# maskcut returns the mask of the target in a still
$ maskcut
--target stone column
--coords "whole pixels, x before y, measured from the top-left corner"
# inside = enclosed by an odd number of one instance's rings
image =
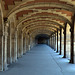
[[[15,62],[15,34],[12,34],[12,47],[11,45],[12,49],[12,62]],[[14,33],[15,33],[15,32],[14,31]]]
[[[50,44],[49,46],[51,46],[51,41]],[[51,40],[51,37],[50,38]],[[50,41],[50,40],[49,39],[49,41]]]
[[[33,41],[31,36],[30,41],[31,49],[33,46]]]
[[[13,51],[11,51],[15,49],[13,49],[14,47],[12,42],[14,42],[14,38],[13,34],[12,34],[14,30],[13,31],[13,27],[14,23],[10,21],[9,24],[10,22],[8,30],[8,38],[7,47],[8,51],[7,52],[8,60],[8,64],[12,64],[12,55]]]
[[[30,47],[31,49],[32,40],[31,35],[30,38]]]
[[[52,37],[52,49],[54,45],[53,46],[54,41],[53,43],[54,39],[53,41],[53,34]]]
[[[50,48],[51,46],[51,35],[50,37]]]
[[[74,30],[75,18],[75,14],[72,18],[72,23],[71,28],[70,32],[71,30],[71,46],[70,59],[70,63],[75,63],[74,58]]]
[[[25,38],[25,53],[26,51],[26,36]]]
[[[55,45],[54,43],[55,47],[54,49],[56,52],[56,32],[54,38],[55,36],[54,40],[55,38]]]
[[[51,34],[51,46],[53,49],[53,36]]]
[[[3,40],[4,36],[4,24],[2,24],[2,16],[0,11],[0,71],[3,71],[3,54],[4,42],[3,44],[4,40],[4,38]]]
[[[51,49],[52,47],[52,34],[51,36]]]
[[[9,69],[7,67],[7,41],[8,31],[8,27],[9,25],[7,21],[7,18],[5,18],[6,22],[5,20],[5,27],[4,40],[5,41],[4,48],[4,56],[3,54],[4,58],[3,57],[4,61],[3,66],[4,70],[5,70]]]
[[[50,48],[52,44],[51,41],[51,35],[50,37]]]
[[[17,39],[18,43],[18,57],[22,57],[23,53],[23,36],[22,32],[18,32],[18,41]]]
[[[62,29],[60,27],[60,51],[59,55],[61,55],[61,49],[62,37]]]
[[[12,62],[12,52],[11,45],[12,47],[11,41],[12,43],[11,39],[12,41],[11,36],[11,30],[9,25],[9,32],[7,33],[9,33],[8,37],[7,46],[8,51],[7,52],[7,60],[8,64],[11,64]]]
[[[32,37],[32,48],[34,45],[34,37]]]
[[[3,56],[4,52],[3,54],[4,50],[3,52],[4,44],[4,38],[3,40],[4,36],[2,34],[1,36],[3,37],[0,37],[0,46],[1,44],[0,50],[1,48],[0,55],[0,60],[1,58],[0,65],[0,71],[3,71],[4,69],[4,64],[3,61],[4,63],[3,59],[4,57]]]
[[[26,41],[25,36],[23,42],[24,46],[23,44],[24,48],[23,46],[24,50],[23,48],[23,54],[27,53],[26,52]]]
[[[12,46],[12,44],[11,41],[12,43],[11,39],[12,41],[11,36],[11,32],[10,35],[10,64],[12,64],[12,48],[11,50]]]
[[[67,23],[65,24],[64,33],[64,54],[63,58],[66,58],[66,27]]]
[[[55,34],[53,34],[53,48],[55,51]]]
[[[65,24],[64,33],[64,54],[63,58],[66,58],[66,27],[67,23]]]
[[[14,58],[16,62],[17,60],[17,30],[16,28],[14,35],[15,33],[14,44]]]
[[[21,35],[21,55],[23,55],[23,32]]]
[[[29,49],[30,51],[30,49],[31,43],[30,45],[31,39],[30,34],[29,36],[29,42],[28,40]]]
[[[52,36],[52,47],[54,50],[54,33]]]
[[[57,53],[58,51],[58,29],[57,31]]]
[[[20,38],[19,31],[17,37],[18,35],[17,40],[18,44],[17,42],[18,51],[17,49],[18,58],[21,57],[20,46]]]
[[[28,35],[26,35],[26,51],[28,51],[29,50],[28,45]]]
[[[11,43],[10,41],[11,47],[11,52],[10,50],[11,54],[11,58],[12,62],[15,62],[15,34],[14,23],[15,22],[11,21],[11,28],[10,26],[11,30],[10,28],[11,33],[10,31],[11,36],[10,34],[11,38]]]

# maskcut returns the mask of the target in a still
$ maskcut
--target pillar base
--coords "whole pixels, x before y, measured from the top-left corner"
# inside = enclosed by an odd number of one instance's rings
[[[3,70],[3,71],[7,71],[8,69],[7,65],[6,65]]]
[[[58,51],[55,52],[58,53]]]
[[[61,53],[58,54],[61,55]]]
[[[62,58],[66,58],[64,55]]]
[[[9,68],[5,68],[4,71],[7,71],[8,69]]]
[[[68,62],[74,64],[74,61],[71,60]]]

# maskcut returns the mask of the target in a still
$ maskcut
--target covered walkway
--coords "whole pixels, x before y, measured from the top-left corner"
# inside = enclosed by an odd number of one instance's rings
[[[0,75],[22,75],[20,74],[25,75],[75,75],[75,65],[74,64],[70,64],[67,62],[70,62],[66,59],[62,58],[62,55],[58,55],[58,53],[54,53],[56,52],[48,46],[44,44],[39,44],[41,45],[38,45],[34,47],[29,51],[21,58],[19,58],[19,60],[15,63],[11,65],[8,66],[9,69],[8,70],[4,72],[0,72]]]
[[[24,74],[33,72],[34,74],[35,75],[36,75],[35,73],[37,73],[48,75],[49,74],[44,74],[47,73],[52,72],[56,74],[55,72],[56,69],[58,74],[59,73],[69,73],[71,75],[67,69],[70,68],[69,66],[75,65],[75,0],[0,0],[0,71],[8,71],[4,73],[8,73],[10,74],[12,70],[15,74],[15,71],[21,75],[22,71],[26,72]],[[45,47],[39,46],[39,48],[43,48],[43,50],[41,54],[41,50],[36,47],[33,47],[37,44],[46,44],[55,50],[50,50],[48,51],[53,51],[52,53],[47,51],[48,47],[47,46]],[[58,66],[62,67],[60,68],[57,69]],[[15,70],[17,67],[18,72]],[[22,70],[20,73],[20,69],[22,68]],[[25,54],[26,54],[24,57],[22,56]],[[45,73],[44,72],[44,70],[46,70]],[[59,65],[55,64],[58,63]],[[64,61],[65,59],[66,61],[66,62]],[[53,52],[55,51],[56,53]],[[34,59],[35,61],[32,60]],[[75,72],[75,67],[74,70]],[[20,57],[20,61],[19,59]],[[33,69],[32,67],[33,65]],[[66,65],[66,69],[65,67]],[[21,58],[22,57],[24,58]],[[46,60],[48,61],[45,61]],[[55,61],[57,62],[54,62]],[[46,64],[48,65],[45,65]],[[8,66],[9,65],[11,66]],[[36,67],[38,68],[35,68]],[[29,72],[30,71],[32,72]]]

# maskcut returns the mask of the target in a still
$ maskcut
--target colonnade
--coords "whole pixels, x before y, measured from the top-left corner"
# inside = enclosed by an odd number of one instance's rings
[[[24,55],[22,54],[24,54],[29,50],[35,45],[35,42],[34,37],[33,37],[28,33],[23,33],[23,31],[22,31],[20,26],[19,28],[15,26],[14,17],[13,19],[3,18],[3,24],[1,23],[2,24],[2,28],[0,30],[1,30],[0,35],[0,41],[1,39],[0,44],[1,44],[0,49],[0,60],[1,58],[0,63],[0,71],[3,71],[8,69],[8,65],[13,64],[11,63],[18,61],[16,60]],[[59,52],[59,56],[60,55],[62,54],[62,50],[63,50],[64,54],[63,52],[63,58],[66,58],[67,51],[66,48],[66,44],[67,46],[66,41],[66,36],[67,38],[66,34],[67,30],[66,28],[68,23],[65,23],[65,25],[62,29],[62,27],[60,27],[60,31],[58,28],[56,33],[55,31],[52,35],[51,33],[50,40],[50,46],[55,50],[53,51]],[[74,27],[75,29],[74,18],[73,21],[72,25],[68,25],[70,26],[70,30],[69,30],[71,35],[69,36],[71,36],[70,39],[71,44],[70,45],[70,63],[75,63],[75,59],[74,48],[74,29],[75,31]],[[62,41],[64,41],[64,48],[62,49]]]
[[[1,58],[0,63],[0,70],[3,71],[8,69],[8,65],[13,64],[11,63],[18,61],[16,60],[24,55],[22,54],[24,54],[31,48],[35,45],[35,42],[34,37],[33,37],[28,33],[23,33],[23,31],[19,28],[21,27],[17,28],[15,25],[15,24],[14,20],[9,20],[8,18],[4,18],[3,21],[4,24],[2,25],[4,25],[1,30],[2,31],[0,35],[1,40],[0,45],[1,43],[0,50],[1,48],[0,53],[0,60]],[[53,32],[55,33],[51,34],[50,39],[50,46],[55,50],[53,51],[59,52],[59,56],[60,55],[62,54],[62,41],[64,41],[64,45],[63,43],[64,47],[63,50],[64,54],[63,52],[63,58],[66,58],[66,51],[67,53],[66,46],[66,36],[67,38],[66,33],[67,35],[66,31],[67,32],[66,26],[67,28],[67,23],[65,23],[65,26],[63,28],[57,29],[57,32]],[[72,25],[68,25],[70,26],[70,30],[69,30],[71,34],[70,41],[71,42],[70,47],[71,48],[70,51],[70,63],[74,63],[75,61],[74,56],[75,58],[74,49],[74,20]]]
[[[35,35],[34,37],[30,35],[29,31],[28,33],[22,30],[25,28],[23,28],[23,24],[19,23],[21,21],[16,19],[16,15],[11,16],[7,17],[4,16],[3,13],[6,13],[2,11],[0,6],[0,71],[4,71],[8,69],[8,65],[9,65],[17,61],[19,57],[20,58],[21,57],[35,45]],[[47,30],[51,32],[48,32],[49,33],[51,34],[50,37],[50,42],[47,43],[50,44],[50,45],[54,50],[55,51],[58,53],[59,53],[59,55],[63,54],[63,58],[66,58],[67,56],[67,48],[66,50],[67,42],[67,29],[66,29],[68,22],[67,22],[63,25],[64,27],[62,28],[62,25],[58,25],[60,28],[57,29],[57,26],[55,29],[55,27],[51,29],[51,31],[49,30],[48,27],[45,29],[39,26],[37,27],[40,32],[40,29],[46,31],[44,30],[48,31]],[[74,18],[75,16],[73,16],[72,19],[72,24],[69,24],[70,28],[69,32],[70,30],[70,63],[75,63],[75,55],[74,44],[75,38],[74,40],[75,36],[74,38],[75,30],[75,18]],[[57,24],[59,23],[55,23],[55,22],[52,24]],[[36,30],[36,27],[34,27],[34,30]],[[32,30],[31,28],[30,32]],[[63,44],[61,43],[64,42]],[[61,48],[64,47],[63,49]],[[40,23],[42,23],[41,21]],[[19,24],[21,25],[18,25]],[[52,31],[52,34],[51,33]]]
[[[8,69],[8,65],[9,65],[17,61],[18,59],[19,58],[23,56],[26,52],[30,50],[30,47],[31,49],[34,44],[32,43],[34,43],[33,39],[30,35],[30,34],[25,33],[27,34],[22,33],[24,32],[18,29],[20,28],[15,27],[14,23],[15,25],[14,21],[7,18],[4,18],[3,21],[4,25],[3,23],[4,27],[3,25],[2,28],[0,30],[1,31],[0,34],[1,32],[0,37],[0,46],[1,44],[0,49],[0,71],[4,71]]]
[[[54,33],[53,34],[51,34],[51,36],[50,36],[50,45],[56,52],[59,53],[60,56],[62,54],[63,55],[63,58],[66,58],[67,57],[67,54],[69,55],[67,52],[69,51],[67,50],[66,46],[67,46],[67,42],[70,42],[70,47],[69,48],[70,48],[70,59],[69,60],[70,63],[75,63],[75,52],[74,52],[74,43],[75,41],[74,41],[74,38],[75,38],[74,33],[75,33],[74,31],[75,31],[75,24],[74,24],[74,18],[73,18],[73,22],[72,25],[70,25],[68,23],[65,23],[65,25],[64,28],[60,28],[60,30],[59,29],[57,29],[57,32]],[[69,32],[67,32],[67,29],[66,29],[67,28],[67,24],[70,26],[70,29]],[[67,41],[67,39],[66,38],[69,38],[68,36],[66,36],[67,35],[67,33],[70,33],[70,34],[68,34],[68,35],[70,35],[70,39]],[[65,42],[62,44],[62,42]],[[63,54],[62,52],[64,52]],[[57,42],[55,43],[55,42]],[[63,46],[63,45],[65,45]],[[63,48],[63,47],[65,47]],[[61,48],[59,49],[59,48]],[[69,28],[68,29],[69,29]],[[60,32],[60,33],[59,32]],[[60,42],[60,43],[59,42]],[[63,51],[62,51],[63,50]]]

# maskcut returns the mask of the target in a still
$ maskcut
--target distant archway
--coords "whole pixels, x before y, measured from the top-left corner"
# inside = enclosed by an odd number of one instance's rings
[[[40,34],[36,36],[35,39],[37,44],[45,44],[49,45],[50,41],[49,43],[49,35],[45,34]]]

